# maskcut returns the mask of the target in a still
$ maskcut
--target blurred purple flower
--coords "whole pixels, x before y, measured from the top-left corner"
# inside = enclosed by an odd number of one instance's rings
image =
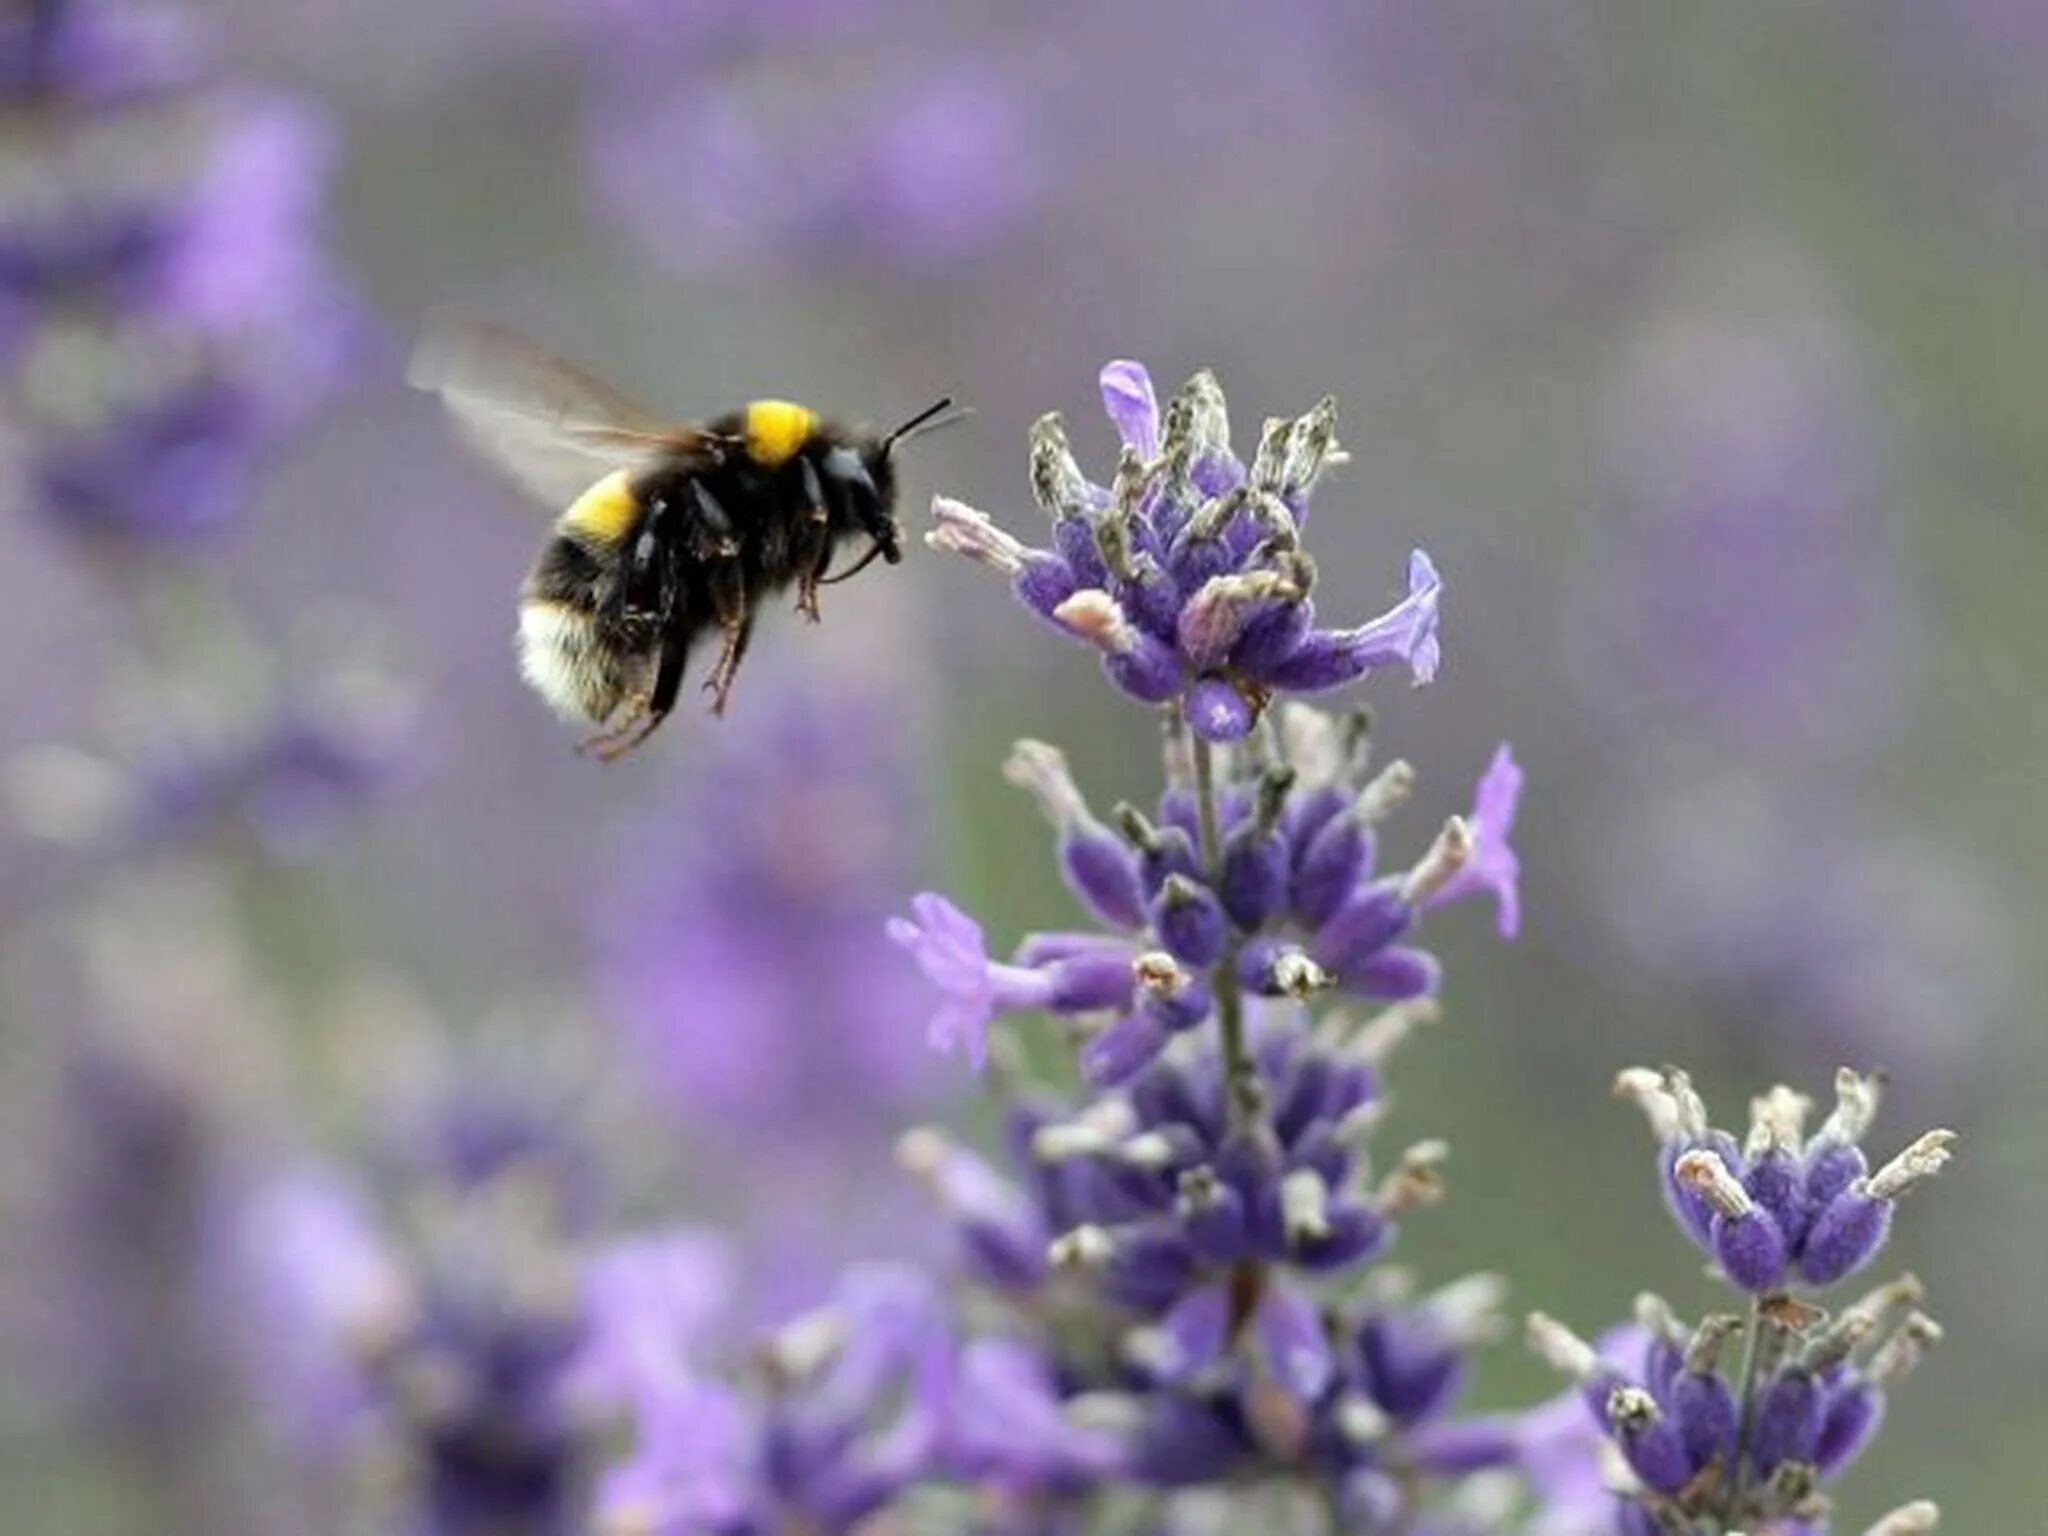
[[[316,1175],[274,1185],[252,1211],[241,1255],[266,1328],[260,1358],[282,1414],[317,1410],[363,1430],[353,1442],[328,1441],[330,1458],[397,1446],[406,1475],[396,1494],[400,1528],[417,1536],[569,1536],[583,1529],[592,1463],[616,1375],[631,1357],[632,1339],[614,1334],[599,1349],[588,1303],[621,1291],[600,1274],[586,1285],[581,1250],[590,1222],[589,1156],[549,1107],[529,1100],[522,1115],[508,1093],[466,1086],[437,1100],[439,1111],[402,1127],[381,1178],[381,1213],[353,1195],[339,1175]]]
[[[668,806],[637,824],[628,882],[604,904],[595,939],[600,986],[623,1022],[629,1045],[658,1088],[694,1124],[764,1151],[761,1137],[845,1149],[848,1134],[886,1129],[889,1112],[919,1098],[934,1080],[928,1057],[900,1026],[924,996],[916,977],[879,938],[884,919],[908,883],[920,841],[914,764],[902,720],[878,699],[806,690],[785,695],[727,735],[719,759],[678,786]]]
[[[978,1073],[986,1063],[988,1026],[999,1006],[998,974],[989,961],[980,925],[941,896],[927,892],[912,899],[914,919],[890,918],[887,936],[909,954],[943,998],[928,1029],[929,1044],[944,1054],[964,1053],[970,1066]],[[1013,984],[1001,990],[1004,1001],[1018,995],[1037,1000],[1038,990]],[[1019,968],[1002,967],[1006,973]]]
[[[1910,679],[1914,620],[1899,568],[1900,523],[1883,443],[1888,429],[1855,336],[1813,273],[1780,251],[1738,248],[1703,251],[1678,269],[1661,304],[1642,323],[1616,376],[1605,419],[1608,520],[1595,611],[1603,620],[1601,698],[1627,707],[1633,729],[1648,709],[1713,742],[1719,754],[1740,753],[1797,768],[1851,760],[1891,726]]]
[[[285,670],[266,685],[239,694],[211,687],[199,694],[163,684],[137,708],[117,711],[131,739],[106,756],[65,745],[30,749],[5,764],[5,787],[14,819],[24,834],[110,864],[217,838],[246,837],[272,858],[300,862],[324,848],[366,808],[413,779],[425,760],[418,733],[418,701],[409,684],[365,658],[348,658],[324,646],[319,671]]]
[[[54,1180],[44,1195],[46,1228],[35,1262],[41,1312],[32,1349],[45,1354],[51,1395],[113,1438],[147,1446],[198,1446],[232,1408],[235,1392],[226,1316],[214,1311],[205,1294],[211,1248],[219,1236],[234,1175],[230,1140],[218,1122],[218,1108],[183,1073],[81,1027],[63,1053],[55,1087],[62,1141],[49,1161]]]
[[[610,25],[597,28],[604,87],[591,114],[591,152],[598,186],[614,210],[664,261],[689,270],[729,263],[795,263],[819,253],[928,267],[983,251],[1004,234],[1034,199],[1039,181],[1035,151],[1011,80],[975,63],[898,47],[888,23],[903,7],[892,0],[793,0],[776,6],[699,6],[695,16],[629,2],[608,8]]]
[[[373,1420],[373,1400],[362,1366],[404,1326],[412,1301],[403,1268],[380,1227],[367,1195],[336,1170],[310,1165],[291,1168],[256,1184],[239,1203],[232,1262],[236,1272],[229,1294],[244,1310],[251,1372],[271,1424],[278,1426],[304,1457],[332,1464],[359,1447]]]
[[[1971,868],[1901,826],[1863,830],[1857,810],[1832,780],[1779,795],[1745,776],[1672,772],[1618,805],[1596,871],[1617,896],[1608,914],[1628,956],[1667,984],[1682,987],[1755,1043],[1796,1044],[1816,1068],[1846,1060],[1887,1067],[1902,1095],[1941,1097],[1967,1078],[1981,1058],[1983,1028],[2004,993],[2008,928]]]
[[[632,1458],[607,1474],[599,1496],[600,1519],[651,1536],[686,1536],[705,1530],[748,1532],[798,1528],[838,1536],[889,1504],[905,1486],[934,1467],[948,1415],[953,1341],[939,1292],[927,1278],[903,1267],[869,1266],[849,1272],[827,1307],[780,1330],[763,1349],[768,1388],[759,1402],[710,1383],[663,1381],[640,1406],[637,1445]]]
[[[1589,590],[1600,664],[1573,670],[1598,681],[1597,711],[1625,710],[1629,736],[1659,744],[1629,782],[1599,786],[1620,808],[1614,834],[1596,845],[1609,920],[1649,971],[1758,1035],[1803,1039],[1814,1063],[1885,1061],[1906,1086],[1950,1087],[1966,1068],[1998,984],[1993,904],[1943,852],[1882,829],[1883,808],[1862,804],[1853,780],[1903,718],[1912,695],[1916,616],[1908,598],[1882,388],[1846,319],[1812,270],[1783,251],[1756,246],[1710,249],[1680,263],[1618,372],[1607,420],[1607,498],[1614,509],[1603,545],[1623,566]]]
[[[729,1246],[711,1235],[692,1230],[672,1230],[625,1239],[604,1249],[590,1262],[585,1275],[585,1309],[590,1322],[589,1341],[578,1367],[579,1389],[603,1404],[641,1404],[691,1387],[698,1368],[713,1353],[708,1347],[733,1304],[738,1280]]]
[[[12,460],[5,495],[88,534],[166,543],[219,527],[234,518],[256,461],[337,381],[355,330],[349,302],[320,249],[320,207],[330,150],[326,132],[295,106],[208,81],[191,35],[176,24],[111,0],[72,0],[0,32],[0,86],[12,121],[15,195],[0,202],[0,436]]]

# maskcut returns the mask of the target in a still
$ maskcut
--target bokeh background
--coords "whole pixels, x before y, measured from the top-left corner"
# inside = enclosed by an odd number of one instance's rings
[[[204,0],[154,6],[63,0],[0,20],[0,660],[6,832],[0,859],[0,1500],[16,1533],[366,1530],[388,1459],[311,1340],[429,1278],[461,1296],[517,1275],[544,1311],[580,1246],[636,1224],[698,1222],[733,1232],[762,1318],[815,1301],[834,1261],[930,1243],[889,1151],[910,1118],[977,1123],[959,1074],[922,1051],[917,986],[878,930],[911,890],[944,882],[1010,938],[1067,912],[1035,812],[996,772],[1012,736],[1058,739],[1099,805],[1151,783],[1154,727],[969,569],[923,555],[827,594],[827,626],[765,625],[728,722],[686,715],[610,770],[580,759],[510,664],[511,598],[546,520],[456,447],[435,405],[399,383],[419,315],[452,299],[499,314],[681,416],[784,392],[885,421],[950,391],[980,414],[914,453],[906,513],[943,487],[1028,530],[1024,431],[1055,408],[1105,474],[1113,438],[1092,404],[1101,361],[1138,356],[1165,382],[1214,366],[1244,421],[1337,395],[1353,462],[1321,500],[1315,545],[1330,603],[1375,612],[1420,543],[1446,572],[1445,670],[1434,689],[1374,694],[1381,740],[1424,771],[1415,825],[1455,808],[1500,737],[1525,762],[1523,937],[1504,947],[1469,923],[1447,948],[1449,1025],[1400,1063],[1398,1125],[1454,1143],[1454,1200],[1411,1228],[1404,1257],[1426,1275],[1501,1269],[1520,1302],[1597,1328],[1649,1285],[1692,1307],[1710,1292],[1659,1213],[1641,1123],[1606,1091],[1618,1066],[1683,1060],[1726,1110],[1778,1078],[1823,1095],[1838,1063],[1893,1073],[1883,1151],[1932,1122],[1963,1130],[1958,1167],[1907,1207],[1893,1252],[1924,1275],[1950,1332],[1847,1493],[1844,1526],[1927,1492],[1959,1532],[2032,1530],[2048,1505],[2048,1036],[2036,1014],[2048,869],[2048,622],[2048,17],[2018,0],[1677,4],[848,0]],[[1486,1360],[1478,1401],[1527,1404],[1551,1387],[1511,1344]],[[508,1166],[515,1214],[479,1234],[448,1213]]]

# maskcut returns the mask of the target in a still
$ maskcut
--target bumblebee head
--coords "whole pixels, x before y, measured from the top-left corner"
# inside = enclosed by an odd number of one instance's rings
[[[893,513],[896,494],[896,476],[893,454],[896,447],[911,439],[956,423],[972,413],[968,408],[956,409],[951,397],[944,397],[881,437],[865,458],[865,466],[877,492],[878,516],[874,526],[868,529],[884,559],[892,564],[901,562],[900,531]]]
[[[859,503],[863,528],[888,564],[901,562],[901,531],[895,513],[897,490],[897,476],[889,439],[884,438],[863,455],[863,465],[874,491],[873,501]]]

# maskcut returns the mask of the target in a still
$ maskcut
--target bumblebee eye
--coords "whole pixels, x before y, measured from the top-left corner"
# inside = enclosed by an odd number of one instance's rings
[[[855,450],[842,446],[829,450],[821,459],[822,472],[859,529],[867,533],[881,553],[892,564],[901,560],[898,530],[866,462]]]

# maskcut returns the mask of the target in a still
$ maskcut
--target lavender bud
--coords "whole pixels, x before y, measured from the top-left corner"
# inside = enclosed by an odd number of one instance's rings
[[[1017,742],[1003,768],[1005,778],[1030,792],[1060,836],[1060,861],[1070,889],[1103,921],[1126,930],[1143,926],[1145,913],[1136,864],[1129,849],[1095,818],[1070,774],[1064,754],[1048,744],[1029,739]]]
[[[1660,1147],[1669,1146],[1684,1139],[1677,1105],[1667,1086],[1664,1074],[1646,1067],[1630,1067],[1618,1073],[1613,1086],[1613,1096],[1636,1104],[1644,1114]]]
[[[1758,1152],[1750,1159],[1741,1181],[1752,1198],[1772,1219],[1789,1244],[1796,1249],[1811,1215],[1805,1199],[1802,1169],[1794,1156],[1783,1148],[1769,1147]]]
[[[926,544],[937,552],[957,554],[1010,576],[1014,592],[1031,610],[1052,621],[1059,608],[1081,585],[1069,563],[1058,555],[1026,546],[994,523],[985,513],[952,498],[936,496],[930,510],[935,525],[926,534]]]
[[[1737,1438],[1739,1409],[1732,1390],[1717,1374],[1686,1370],[1677,1375],[1670,1386],[1670,1414],[1694,1471],[1719,1456],[1725,1459],[1732,1457]]]
[[[1370,873],[1374,850],[1373,837],[1360,818],[1350,814],[1338,814],[1326,821],[1301,850],[1293,875],[1291,899],[1295,915],[1306,928],[1316,928],[1327,922]]]
[[[1288,893],[1288,852],[1286,842],[1276,829],[1261,827],[1254,821],[1240,827],[1226,842],[1219,893],[1225,911],[1243,932],[1255,932],[1280,911]]]
[[[1097,1089],[1118,1086],[1136,1075],[1156,1059],[1171,1037],[1170,1033],[1153,1013],[1141,1010],[1121,1017],[1085,1043],[1080,1052],[1080,1064],[1085,1081]]]
[[[1310,1301],[1287,1286],[1270,1279],[1252,1319],[1252,1332],[1262,1360],[1271,1377],[1303,1404],[1322,1396],[1336,1370],[1332,1351],[1319,1311]]]
[[[1917,1366],[1928,1346],[1940,1340],[1942,1333],[1940,1326],[1924,1314],[1915,1311],[1909,1315],[1894,1334],[1871,1357],[1864,1374],[1874,1384],[1880,1387],[1891,1387]]]
[[[1937,1175],[1953,1157],[1952,1147],[1958,1138],[1954,1131],[1940,1129],[1926,1133],[1871,1176],[1868,1193],[1874,1198],[1885,1201],[1894,1201],[1909,1189]]]
[[[1210,1284],[1190,1293],[1171,1309],[1141,1354],[1150,1356],[1143,1361],[1157,1380],[1170,1383],[1184,1382],[1222,1357],[1229,1344],[1230,1304],[1225,1288]]]
[[[1130,1007],[1135,984],[1128,951],[1107,948],[1076,953],[1045,967],[1041,973],[1049,983],[1043,1005],[1056,1013],[1081,1013]]]
[[[1180,653],[1189,666],[1199,671],[1220,667],[1246,633],[1247,626],[1277,605],[1299,605],[1303,596],[1300,587],[1279,571],[1267,569],[1215,576],[1204,582],[1178,614],[1177,635]]]
[[[1433,956],[1418,949],[1397,946],[1385,950],[1340,976],[1340,984],[1346,992],[1382,1002],[1397,1003],[1425,998],[1437,991],[1441,980],[1441,968]]]
[[[1237,671],[1263,677],[1299,649],[1313,627],[1314,607],[1307,595],[1315,583],[1315,565],[1305,553],[1296,552],[1284,558],[1287,581],[1278,600],[1247,620],[1242,635],[1231,652],[1230,663]]]
[[[1225,940],[1225,919],[1221,905],[1207,886],[1180,875],[1168,876],[1152,909],[1153,927],[1163,947],[1184,963],[1200,969],[1212,965],[1221,953]]]
[[[1127,803],[1120,803],[1115,813],[1120,830],[1138,850],[1140,881],[1148,899],[1155,898],[1168,876],[1177,874],[1193,880],[1201,877],[1195,841],[1185,828],[1171,822],[1156,827],[1138,810]]]
[[[1056,622],[1071,634],[1097,647],[1103,654],[1105,671],[1121,689],[1144,702],[1161,704],[1179,695],[1184,678],[1180,661],[1171,648],[1134,625],[1125,610],[1111,594],[1098,588],[1083,588],[1061,603],[1053,615]]]
[[[1343,977],[1398,939],[1413,923],[1414,907],[1404,898],[1399,881],[1387,880],[1374,883],[1350,896],[1315,933],[1309,951],[1322,966]]]
[[[1389,1313],[1370,1318],[1360,1330],[1359,1347],[1368,1387],[1374,1402],[1399,1424],[1414,1424],[1444,1409],[1462,1381],[1464,1357],[1456,1341],[1424,1316]]]
[[[1590,1344],[1556,1319],[1538,1311],[1528,1314],[1525,1327],[1526,1342],[1531,1350],[1550,1367],[1581,1385],[1591,1385],[1612,1377],[1613,1373]],[[1606,1392],[1604,1388],[1597,1405],[1602,1424],[1606,1422]]]
[[[1214,1001],[1202,977],[1183,969],[1170,955],[1160,950],[1139,955],[1133,964],[1133,973],[1140,989],[1139,1006],[1168,1033],[1180,1033],[1197,1026],[1209,1017]]]
[[[1813,1285],[1833,1284],[1862,1268],[1876,1254],[1889,1234],[1893,1202],[1907,1190],[1937,1174],[1951,1158],[1954,1132],[1937,1130],[1924,1136],[1867,1179],[1857,1180],[1823,1209],[1813,1222],[1800,1263],[1801,1274]]]
[[[1866,1186],[1854,1186],[1827,1206],[1814,1220],[1799,1262],[1800,1273],[1809,1283],[1819,1286],[1831,1285],[1858,1271],[1874,1257],[1889,1234],[1892,1204],[1869,1197]]]
[[[1831,1146],[1822,1146],[1810,1151],[1807,1158],[1804,1179],[1804,1195],[1809,1209],[1818,1212],[1857,1181],[1866,1177],[1869,1171],[1867,1159],[1859,1146],[1838,1144]]]
[[[1670,1424],[1650,1394],[1635,1386],[1615,1386],[1606,1398],[1605,1417],[1632,1470],[1651,1490],[1673,1495],[1688,1482],[1693,1469],[1677,1430]]]
[[[1103,562],[1095,535],[1092,517],[1077,515],[1055,523],[1053,531],[1053,550],[1071,573],[1077,590],[1105,589],[1110,580],[1110,574]]]
[[[1756,1475],[1768,1478],[1782,1462],[1811,1463],[1815,1459],[1821,1434],[1823,1405],[1821,1393],[1814,1379],[1796,1368],[1780,1375],[1763,1394],[1752,1429],[1749,1454]]]
[[[1304,1000],[1332,987],[1336,980],[1295,944],[1276,938],[1268,937],[1251,940],[1244,948],[1239,961],[1239,979],[1248,991],[1260,996]]]
[[[1885,1393],[1867,1382],[1852,1381],[1835,1390],[1829,1397],[1814,1456],[1815,1463],[1824,1477],[1833,1477],[1847,1468],[1870,1442],[1881,1425],[1885,1407]]]
[[[1234,1188],[1220,1178],[1213,1169],[1203,1165],[1181,1174],[1176,1209],[1188,1244],[1200,1258],[1215,1263],[1231,1262],[1243,1256],[1247,1248],[1247,1232],[1243,1200]]]
[[[1283,1157],[1270,1129],[1260,1123],[1231,1130],[1220,1145],[1215,1164],[1218,1174],[1236,1190],[1242,1201],[1249,1239],[1256,1250],[1274,1259],[1286,1256],[1286,1244],[1280,1201],[1280,1182],[1284,1168]]]
[[[1704,1199],[1714,1210],[1711,1245],[1724,1271],[1734,1284],[1758,1294],[1775,1288],[1781,1282],[1788,1258],[1785,1239],[1775,1220],[1754,1201],[1720,1156],[1710,1151],[1693,1151],[1680,1156],[1674,1167],[1679,1184]]]
[[[1184,707],[1189,726],[1203,741],[1226,742],[1241,740],[1250,734],[1259,717],[1260,705],[1241,688],[1226,679],[1209,677],[1200,680],[1187,692]]]
[[[1291,1256],[1295,1265],[1312,1272],[1332,1272],[1351,1268],[1377,1257],[1392,1241],[1394,1226],[1376,1211],[1356,1203],[1342,1202],[1330,1206],[1325,1213],[1325,1229],[1321,1236],[1305,1238],[1295,1244]]]
[[[977,1155],[956,1145],[934,1128],[922,1127],[906,1132],[897,1145],[898,1164],[932,1193],[940,1207],[958,1223],[971,1260],[987,1280],[1000,1287],[1031,1288],[1043,1280],[1046,1264],[1042,1233],[1035,1216],[1019,1191],[1002,1181]]]

